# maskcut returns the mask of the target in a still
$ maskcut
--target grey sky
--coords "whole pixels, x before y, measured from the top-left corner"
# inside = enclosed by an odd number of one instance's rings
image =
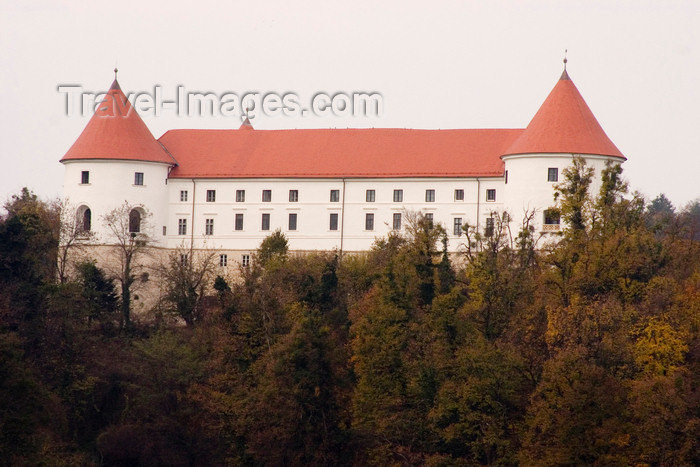
[[[60,195],[64,169],[58,161],[82,131],[90,116],[65,116],[65,96],[56,91],[59,85],[80,85],[88,91],[105,91],[111,83],[115,64],[119,69],[119,81],[124,92],[146,92],[159,84],[167,98],[180,85],[191,91],[297,93],[302,101],[321,91],[329,93],[363,91],[380,92],[384,99],[383,115],[379,118],[259,117],[252,121],[256,128],[398,127],[403,128],[525,128],[561,74],[564,49],[568,49],[568,72],[608,135],[628,158],[623,168],[632,187],[652,198],[663,191],[678,207],[699,197],[700,136],[700,33],[700,2],[694,1],[442,1],[430,2],[396,1],[215,2],[207,0],[184,3],[157,1],[88,2],[43,0],[19,2],[0,0],[0,122],[2,126],[0,200],[27,186],[46,198]],[[240,119],[217,117],[177,117],[173,111],[142,116],[156,138],[173,128],[238,128]]]

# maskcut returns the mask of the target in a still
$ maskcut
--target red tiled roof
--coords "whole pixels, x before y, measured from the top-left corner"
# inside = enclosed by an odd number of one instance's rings
[[[622,153],[607,136],[574,84],[565,69],[563,74],[524,132],[520,136],[504,153],[505,155],[541,153],[568,153],[613,156],[625,159]]]
[[[109,91],[88,123],[82,133],[61,160],[63,162],[71,160],[88,159],[133,160],[166,163],[175,165],[175,161],[155,139],[123,93],[115,79]]]
[[[309,129],[287,130],[169,130],[159,140],[179,163],[169,175],[173,178],[267,178],[286,177],[307,178],[346,177],[369,178],[396,177],[442,177],[503,176],[504,165],[499,157],[521,133],[522,129],[448,130],[370,129]]]

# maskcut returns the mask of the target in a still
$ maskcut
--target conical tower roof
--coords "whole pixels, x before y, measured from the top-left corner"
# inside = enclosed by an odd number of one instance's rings
[[[101,103],[81,134],[61,160],[61,162],[87,159],[130,160],[165,163],[175,165],[175,161],[159,142],[154,137],[122,91],[117,81],[115,68],[115,79]]]
[[[571,79],[565,68],[559,80],[527,127],[520,136],[506,151],[503,155],[529,154],[540,153],[563,153],[611,156],[625,159],[622,153],[608,137],[598,122]]]

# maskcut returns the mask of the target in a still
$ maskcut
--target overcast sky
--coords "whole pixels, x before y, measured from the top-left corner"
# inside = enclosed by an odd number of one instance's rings
[[[0,201],[27,186],[43,197],[58,197],[62,192],[63,166],[58,162],[82,131],[90,115],[66,115],[66,95],[57,91],[60,85],[79,85],[86,91],[105,91],[112,82],[115,64],[119,69],[119,81],[124,92],[151,92],[158,85],[165,100],[174,97],[179,86],[188,91],[243,94],[250,92],[296,93],[303,106],[317,93],[379,92],[384,98],[381,117],[267,117],[257,114],[252,123],[258,129],[376,127],[421,128],[525,128],[560,76],[566,48],[569,74],[607,134],[629,160],[623,166],[631,187],[651,198],[664,192],[678,208],[700,196],[700,147],[700,1],[395,1],[215,2],[207,0],[183,3],[160,1],[0,1],[0,159]],[[149,111],[141,116],[157,139],[170,128],[238,128],[239,117],[178,116],[173,109],[164,109],[158,117]]]

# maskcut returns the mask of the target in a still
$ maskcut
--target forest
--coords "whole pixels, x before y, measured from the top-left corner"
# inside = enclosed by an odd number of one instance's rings
[[[556,184],[552,202],[562,221],[560,233],[544,238],[530,226],[534,213],[514,232],[508,212],[492,213],[494,221],[485,232],[465,224],[459,254],[448,254],[445,229],[415,213],[405,231],[377,239],[370,252],[344,255],[337,251],[294,254],[283,233],[275,232],[262,242],[250,265],[229,276],[220,275],[213,252],[174,252],[162,265],[147,271],[139,266],[149,244],[127,236],[117,249],[119,269],[86,258],[70,263],[67,247],[80,248],[80,237],[66,241],[59,202],[42,201],[27,188],[7,201],[0,223],[0,465],[91,466],[281,466],[324,465],[352,466],[593,465],[675,466],[700,464],[700,202],[676,209],[663,194],[650,201],[630,191],[617,164],[603,170],[600,191],[592,192],[593,171],[577,158]],[[162,296],[146,315],[133,313],[137,282],[147,279],[161,283]]]

